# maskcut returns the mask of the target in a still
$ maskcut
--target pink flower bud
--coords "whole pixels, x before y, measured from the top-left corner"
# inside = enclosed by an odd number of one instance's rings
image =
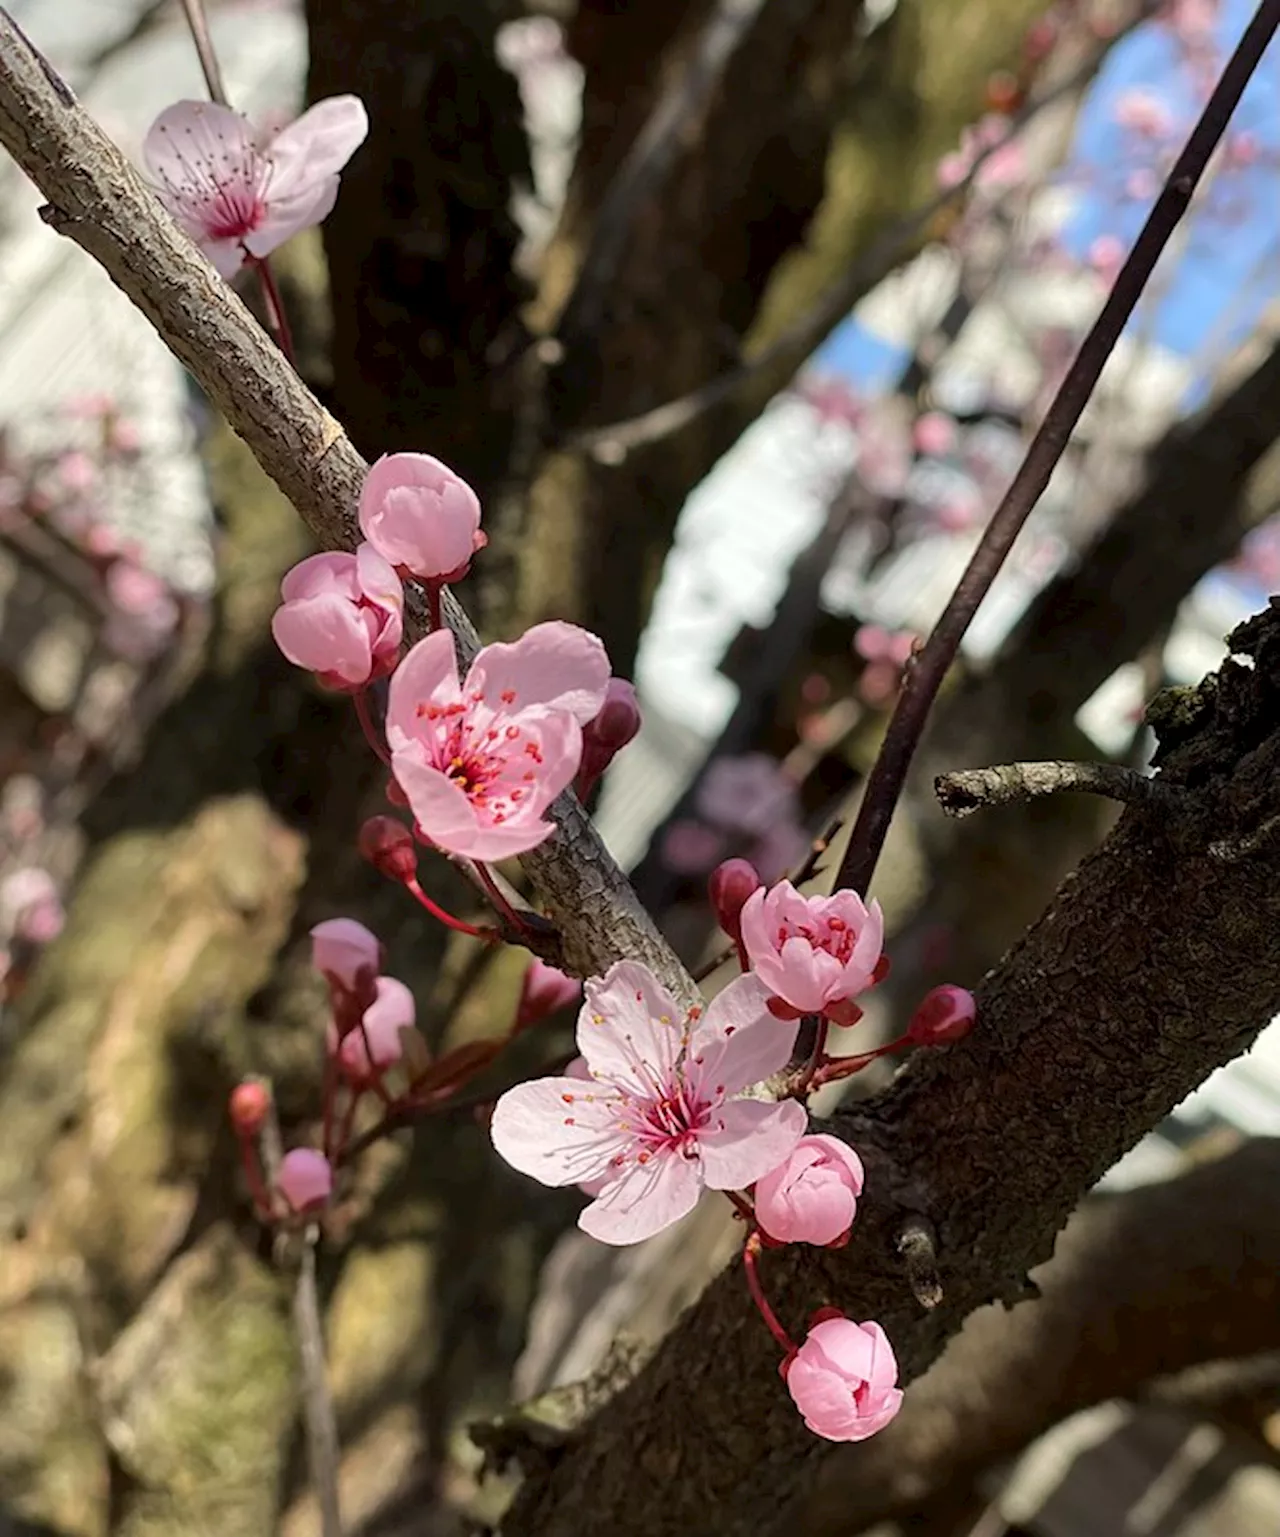
[[[535,957],[524,973],[515,1019],[515,1030],[522,1030],[575,1002],[581,996],[582,984],[580,980],[570,976]]]
[[[747,900],[762,884],[761,877],[755,867],[745,858],[732,858],[722,862],[712,871],[708,881],[708,893],[718,924],[728,937],[736,944],[741,940],[741,911]]]
[[[604,705],[596,716],[584,726],[581,762],[574,789],[580,798],[585,798],[599,780],[615,755],[633,739],[640,729],[641,717],[634,685],[623,679],[611,676],[608,684]]]
[[[402,884],[415,878],[417,869],[417,855],[412,833],[399,821],[386,815],[368,818],[362,825],[358,837],[359,853],[383,875]]]
[[[897,1387],[898,1370],[892,1347],[880,1326],[874,1322],[856,1323],[843,1316],[828,1316],[812,1325],[803,1343],[781,1368],[790,1394],[810,1431],[830,1441],[862,1441],[882,1429],[896,1416],[904,1397]]]
[[[833,1247],[847,1240],[864,1180],[863,1164],[854,1150],[835,1137],[823,1134],[804,1135],[783,1164],[755,1184],[755,1210],[760,1225],[767,1237],[782,1243],[800,1242]]]
[[[383,456],[371,467],[360,498],[359,523],[366,538],[392,566],[405,569],[421,580],[437,583],[455,582],[465,575],[472,556],[488,542],[480,529],[481,507],[472,488],[444,464],[430,456],[416,453],[398,453]]]
[[[237,1136],[247,1139],[257,1136],[265,1123],[271,1104],[270,1094],[265,1084],[256,1080],[244,1080],[235,1087],[229,1097],[229,1116]]]
[[[376,937],[357,921],[345,917],[322,921],[311,929],[313,966],[331,980],[349,992],[355,991],[363,977],[375,975],[381,965],[381,946]]]
[[[933,411],[924,413],[915,422],[913,430],[913,441],[917,452],[925,456],[940,457],[951,453],[956,445],[958,434],[955,419],[945,413]]]
[[[416,1008],[413,994],[404,983],[394,978],[379,976],[376,981],[376,996],[362,1016],[362,1028],[354,1028],[344,1035],[337,1047],[338,1064],[346,1077],[355,1084],[365,1084],[400,1060],[403,1053],[402,1030],[413,1030],[416,1020]]]
[[[328,1160],[318,1151],[308,1148],[290,1150],[282,1159],[277,1181],[277,1188],[295,1213],[302,1214],[318,1209],[328,1201],[333,1189],[333,1173]]]
[[[316,674],[322,685],[343,691],[355,691],[395,670],[402,636],[403,590],[394,569],[371,544],[362,544],[355,555],[333,552],[312,556],[290,569],[280,586],[284,602],[272,619],[272,634],[287,660]]]
[[[970,991],[954,984],[945,984],[932,989],[916,1008],[906,1033],[917,1044],[925,1046],[948,1044],[962,1040],[972,1031],[976,1018],[976,1000]]]

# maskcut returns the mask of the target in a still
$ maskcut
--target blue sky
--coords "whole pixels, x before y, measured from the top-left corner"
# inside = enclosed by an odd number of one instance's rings
[[[1188,244],[1153,317],[1146,320],[1159,343],[1187,355],[1209,345],[1216,352],[1244,336],[1267,301],[1280,293],[1280,169],[1263,164],[1220,177],[1215,194],[1244,202],[1249,217],[1230,224],[1208,217],[1193,222]],[[1182,123],[1190,123],[1194,107],[1190,83],[1178,63],[1176,45],[1166,28],[1148,23],[1113,50],[1081,113],[1073,155],[1074,164],[1084,173],[1088,187],[1066,232],[1066,245],[1081,254],[1100,232],[1114,233],[1130,244],[1150,206],[1130,200],[1118,204],[1108,186],[1116,183],[1115,167],[1123,158],[1124,133],[1113,117],[1117,96],[1136,86],[1146,87],[1166,101]],[[882,342],[851,319],[832,335],[814,359],[822,366],[847,374],[868,390],[890,381],[903,360],[903,349]],[[1250,130],[1265,148],[1280,152],[1280,45],[1273,43],[1249,86],[1233,121],[1238,128]],[[1251,0],[1225,0],[1217,36],[1225,54],[1235,45],[1254,9]]]

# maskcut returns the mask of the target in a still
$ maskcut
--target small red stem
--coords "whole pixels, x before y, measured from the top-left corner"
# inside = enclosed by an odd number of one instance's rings
[[[529,926],[518,914],[504,895],[486,864],[475,860],[475,869],[498,914],[519,933],[528,934]]]
[[[431,899],[422,889],[415,876],[404,882],[405,887],[428,912],[447,927],[455,931],[490,942],[495,942],[501,937],[496,930],[488,926],[475,926],[457,918],[447,912]]]
[[[369,708],[369,699],[367,690],[361,690],[351,695],[362,731],[370,747],[385,766],[390,767],[391,761],[390,754],[383,739],[379,733]]]
[[[745,1243],[743,1251],[743,1263],[749,1290],[755,1305],[768,1329],[778,1343],[788,1355],[793,1354],[797,1348],[771,1307],[764,1293],[758,1272],[757,1263],[761,1247],[759,1232],[752,1232]]]
[[[748,1225],[748,1231],[754,1231],[756,1224],[756,1219],[754,1209],[750,1201],[738,1191],[727,1190],[724,1193],[734,1206],[739,1214]]]
[[[908,1033],[873,1050],[852,1056],[831,1059],[818,1068],[808,1086],[811,1091],[826,1084],[854,1075],[881,1057],[900,1050],[911,1044],[913,1040]]]
[[[813,1046],[795,1091],[797,1096],[804,1097],[814,1085],[814,1081],[825,1061],[825,1048],[830,1024],[825,1017],[819,1017],[817,1021]]]
[[[254,263],[260,280],[267,309],[269,324],[282,351],[290,363],[297,367],[292,337],[282,299],[267,258],[256,258]]]
[[[274,1217],[273,1205],[265,1185],[254,1140],[250,1138],[240,1137],[239,1141],[242,1163],[256,1213],[262,1222],[271,1222]]]
[[[333,1119],[334,1103],[339,1082],[334,1055],[326,1050],[323,1073],[322,1092],[323,1119],[322,1140],[322,1150],[326,1158],[331,1158],[332,1150]]]

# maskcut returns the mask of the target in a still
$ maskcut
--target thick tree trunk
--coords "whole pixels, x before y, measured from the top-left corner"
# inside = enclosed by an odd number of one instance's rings
[[[796,1528],[811,1537],[841,1537],[929,1502],[949,1488],[962,1486],[1072,1413],[1114,1397],[1139,1397],[1157,1380],[1207,1362],[1247,1357],[1280,1345],[1280,1243],[1279,1142],[1258,1141],[1165,1183],[1087,1201],[1059,1238],[1053,1258],[1032,1275],[1041,1297],[1011,1312],[996,1304],[973,1313],[935,1366],[913,1387],[898,1418],[879,1436],[830,1458],[813,1495],[796,1514]]]
[[[881,1099],[836,1117],[830,1126],[858,1147],[868,1164],[868,1192],[851,1247],[835,1255],[783,1251],[767,1256],[764,1280],[785,1324],[798,1335],[812,1309],[828,1303],[885,1325],[908,1384],[930,1366],[970,1312],[990,1300],[1016,1301],[1079,1198],[1113,1162],[1216,1066],[1241,1052],[1280,1006],[1280,954],[1272,940],[1280,909],[1277,856],[1268,830],[1280,813],[1280,612],[1243,626],[1232,638],[1233,660],[1205,684],[1166,739],[1164,780],[1186,792],[1186,807],[1176,817],[1135,810],[1062,889],[1044,917],[989,976],[979,994],[979,1030],[960,1049],[918,1054]],[[716,1281],[631,1386],[620,1392],[546,1474],[525,1486],[505,1528],[513,1537],[559,1537],[593,1524],[618,1534],[756,1536],[775,1531],[828,1450],[804,1430],[777,1377],[777,1354],[734,1269]],[[922,1313],[895,1259],[895,1234],[912,1213],[925,1216],[937,1229],[943,1303]],[[1250,836],[1229,858],[1209,845]]]

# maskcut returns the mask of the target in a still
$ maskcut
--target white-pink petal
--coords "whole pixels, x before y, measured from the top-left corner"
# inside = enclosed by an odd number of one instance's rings
[[[666,1150],[654,1154],[645,1165],[633,1161],[621,1176],[608,1182],[579,1216],[579,1227],[596,1240],[615,1245],[633,1244],[648,1239],[685,1216],[696,1206],[702,1187],[696,1161]]]
[[[393,748],[408,744],[421,733],[420,705],[447,704],[460,698],[454,639],[448,630],[437,630],[412,647],[401,661],[390,680],[386,720],[388,739]]]
[[[796,1100],[773,1102],[750,1100],[735,1100],[723,1105],[713,1116],[714,1130],[700,1135],[699,1148],[705,1183],[711,1189],[743,1189],[768,1173],[785,1160],[807,1128],[807,1113]]]
[[[615,963],[603,978],[590,978],[585,985],[585,1001],[577,1019],[577,1044],[594,1077],[645,1098],[655,1093],[655,1085],[671,1084],[684,1041],[684,1015],[647,966],[630,960]]]
[[[579,627],[559,621],[549,621],[533,626],[514,643],[498,643],[485,647],[476,658],[466,680],[467,693],[483,692],[490,707],[520,710],[531,705],[543,705],[572,714],[584,726],[597,715],[605,702],[611,669],[601,640]]]
[[[493,1147],[506,1162],[519,1171],[550,1187],[574,1184],[608,1175],[611,1158],[627,1149],[627,1140],[619,1134],[607,1096],[589,1097],[591,1090],[578,1078],[543,1078],[518,1085],[499,1097],[489,1126]]]

